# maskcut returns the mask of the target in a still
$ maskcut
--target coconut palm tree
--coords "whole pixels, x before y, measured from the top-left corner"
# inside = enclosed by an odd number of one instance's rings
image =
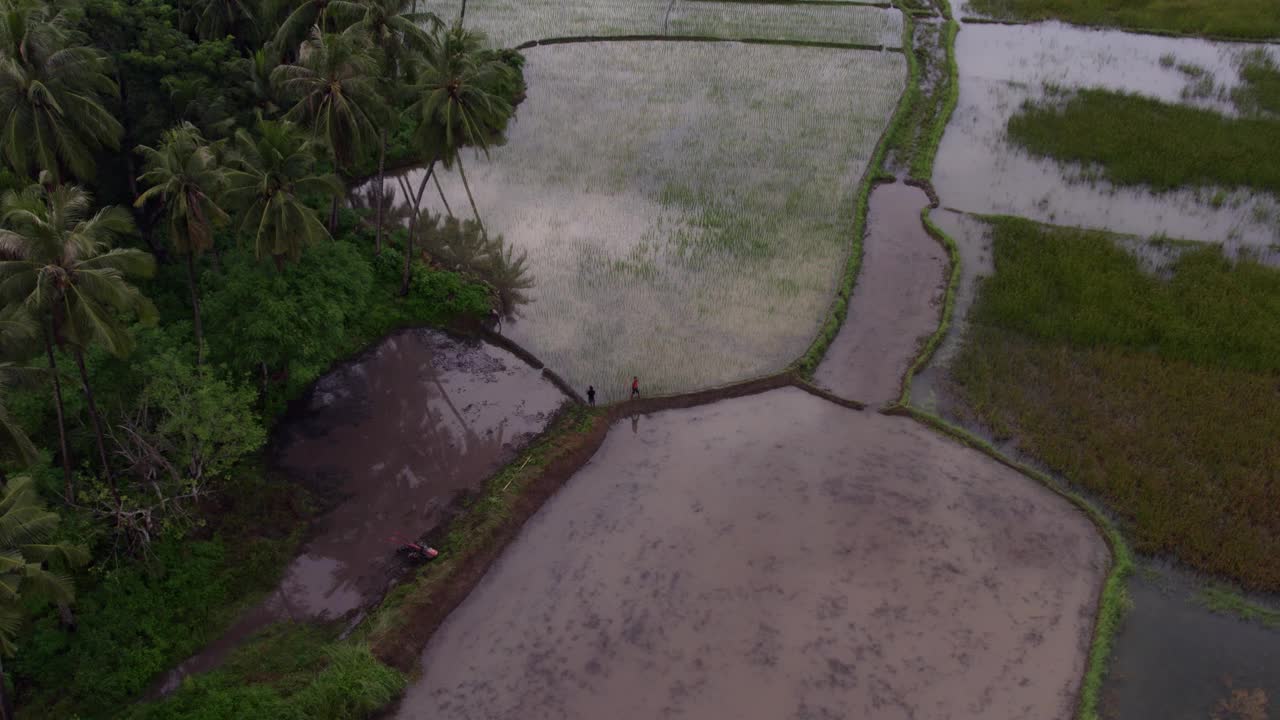
[[[420,81],[415,88],[417,99],[408,110],[418,119],[420,144],[428,146],[434,151],[432,162],[439,161],[450,169],[456,162],[477,223],[484,230],[461,160],[460,149],[470,146],[487,153],[490,146],[501,140],[501,135],[514,114],[513,90],[523,87],[517,69],[500,54],[483,48],[484,35],[455,27],[444,33],[438,45],[423,55],[424,62],[419,71]]]
[[[94,153],[103,148],[117,149],[124,128],[103,105],[104,100],[117,97],[118,89],[111,77],[109,57],[100,50],[71,44],[66,15],[35,0],[0,0],[0,108],[4,108],[0,129],[0,152],[15,171],[33,178],[42,170],[50,172],[56,181],[65,169],[78,178],[92,178],[95,167]]]
[[[413,63],[408,62],[409,54],[428,52],[434,43],[434,37],[428,30],[437,31],[443,27],[443,22],[432,12],[417,12],[417,0],[365,0],[363,5],[364,13],[343,33],[359,33],[369,38],[375,48],[379,49],[380,71],[384,96],[391,98],[403,95],[402,83]],[[381,254],[385,204],[381,196],[385,188],[387,138],[389,130],[398,120],[397,114],[387,113],[384,124],[379,128],[379,157],[375,200],[376,218],[375,252]]]
[[[317,172],[314,145],[294,123],[259,120],[256,135],[240,129],[236,136],[236,157],[232,168],[227,171],[227,183],[224,197],[228,206],[239,209],[240,222],[237,227],[242,236],[252,238],[257,258],[272,257],[278,269],[283,269],[285,260],[296,260],[307,245],[329,237],[324,225],[303,199],[307,196],[331,196],[342,192],[342,187],[335,175]]]
[[[144,171],[138,181],[151,186],[138,197],[136,206],[141,207],[154,198],[164,205],[169,238],[178,252],[186,256],[189,288],[191,296],[198,365],[202,358],[203,340],[199,292],[195,264],[196,258],[214,245],[214,229],[230,218],[215,200],[225,184],[225,173],[211,147],[207,144],[197,128],[187,122],[165,132],[159,148],[140,146],[136,151],[144,157]]]
[[[45,349],[51,372],[57,374],[53,345],[69,347],[79,371],[105,476],[115,494],[115,485],[107,455],[105,437],[84,361],[83,350],[96,342],[118,357],[129,354],[133,340],[123,317],[129,313],[147,321],[155,317],[155,307],[126,278],[151,276],[156,268],[153,256],[141,250],[111,247],[116,238],[133,233],[134,225],[128,210],[113,206],[93,212],[90,194],[77,186],[46,187],[36,183],[20,193],[8,192],[0,201],[0,249],[17,260],[0,261],[0,303],[22,306],[45,327]]]
[[[306,39],[312,28],[319,26],[325,32],[344,29],[363,15],[362,0],[301,0],[283,20],[279,26],[275,36],[274,45],[284,55],[290,55]]]
[[[27,612],[35,601],[69,604],[74,600],[74,584],[66,570],[89,562],[89,553],[84,547],[52,540],[60,517],[45,508],[31,479],[25,476],[15,476],[5,483],[0,493],[0,655],[11,656],[16,652],[15,641]],[[13,717],[12,703],[5,688],[3,664],[0,664],[0,712],[6,720]]]
[[[255,4],[249,0],[188,0],[187,9],[182,19],[183,28],[187,32],[193,32],[202,40],[215,40],[246,31],[251,35],[256,22]],[[246,37],[244,41],[251,42],[256,38]]]
[[[375,145],[379,128],[385,126],[387,113],[377,81],[378,66],[367,37],[361,34],[323,34],[317,26],[308,41],[302,46],[297,63],[278,67],[272,72],[272,81],[286,101],[294,103],[284,118],[311,127],[314,138],[330,151],[336,171],[342,176]],[[331,205],[329,231],[336,232],[338,194],[334,194]]]

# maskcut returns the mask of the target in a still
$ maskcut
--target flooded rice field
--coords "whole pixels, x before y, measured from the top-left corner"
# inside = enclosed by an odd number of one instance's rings
[[[1129,591],[1133,606],[1115,640],[1115,650],[1100,709],[1103,720],[1137,720],[1150,717],[1171,720],[1275,720],[1280,717],[1280,627],[1270,627],[1229,614],[1211,613],[1197,597],[1203,590],[1201,583],[1169,568],[1148,567],[1131,578]]]
[[[1055,89],[1100,88],[1144,95],[1167,102],[1194,104],[1232,115],[1234,108],[1224,95],[1239,84],[1237,67],[1244,53],[1259,46],[1075,28],[1055,22],[1024,26],[966,25],[957,37],[960,100],[940,145],[933,181],[945,206],[969,212],[1017,215],[1055,224],[1103,229],[1144,236],[1162,234],[1170,237],[1264,248],[1280,242],[1280,198],[1247,190],[1185,190],[1156,194],[1140,188],[1119,188],[1102,181],[1080,179],[1080,168],[1065,167],[1052,159],[1032,157],[1006,140],[1006,124],[1025,101],[1044,99],[1048,85]],[[1195,86],[1207,80],[1214,90],[1203,94]],[[1280,48],[1266,50],[1280,59]]]
[[[278,431],[275,446],[278,466],[336,504],[317,523],[312,536],[286,571],[280,586],[260,605],[247,613],[224,637],[171,673],[164,683],[168,692],[186,675],[211,669],[247,636],[273,622],[336,619],[362,609],[382,596],[398,567],[394,552],[400,543],[417,538],[440,523],[457,493],[473,489],[543,429],[566,398],[536,370],[508,352],[477,341],[457,339],[432,330],[407,330],[388,337],[367,353],[323,377],[293,409]]]
[[[598,454],[531,519],[469,597],[445,622],[424,651],[422,676],[409,690],[394,717],[409,720],[513,717],[724,718],[1071,718],[1091,633],[1095,601],[1108,561],[1107,548],[1086,517],[1060,498],[985,456],[943,439],[910,420],[847,410],[792,388],[691,409],[658,413],[614,426]]]
[[[538,47],[527,51],[528,98],[503,147],[493,149],[490,161],[464,157],[468,179],[488,231],[528,254],[532,301],[502,328],[580,391],[593,384],[604,402],[625,398],[632,376],[639,376],[644,393],[660,394],[700,389],[778,372],[805,352],[822,322],[852,243],[854,197],[861,177],[906,83],[906,61],[899,53],[721,43],[605,42]],[[449,207],[460,213],[470,205],[456,172],[440,177]],[[433,188],[424,195],[432,212],[447,213]],[[416,187],[424,174],[420,169],[403,178]]]
[[[819,5],[772,6],[735,1],[673,0],[468,0],[466,11],[467,27],[485,32],[493,45],[507,47],[550,38],[632,36],[687,36],[874,45],[901,46],[902,18],[897,10],[851,3]],[[447,0],[429,5],[442,19],[458,18],[462,0]]]
[[[938,327],[948,262],[945,249],[924,230],[920,213],[930,202],[923,190],[900,183],[876,186],[870,197],[867,232],[863,242],[862,265],[844,324],[815,373],[815,383],[839,396],[879,407],[898,397],[902,378],[924,340]]]

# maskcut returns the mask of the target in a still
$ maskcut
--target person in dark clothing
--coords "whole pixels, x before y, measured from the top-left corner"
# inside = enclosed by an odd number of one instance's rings
[[[640,393],[639,386],[638,377],[634,376],[633,375],[633,379],[631,389],[631,397],[633,398],[638,397]]]
[[[595,400],[596,392],[593,386],[589,385],[587,392],[587,396],[589,403],[589,405],[594,406],[595,404]]]

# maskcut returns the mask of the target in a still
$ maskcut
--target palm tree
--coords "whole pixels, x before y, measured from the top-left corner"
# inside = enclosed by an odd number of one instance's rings
[[[4,108],[0,134],[0,152],[15,171],[33,177],[45,169],[57,180],[65,168],[78,178],[91,178],[95,168],[94,153],[102,148],[117,149],[124,128],[103,105],[104,100],[117,97],[118,89],[111,77],[109,56],[97,49],[71,45],[68,32],[69,22],[62,11],[55,11],[35,0],[0,0],[0,108]]]
[[[362,0],[301,0],[281,23],[275,36],[274,44],[282,54],[289,55],[306,38],[311,29],[318,26],[324,31],[343,29],[358,19],[363,13]]]
[[[26,476],[16,476],[8,481],[0,492],[0,654],[11,657],[16,651],[15,640],[27,612],[34,601],[50,601],[64,605],[74,601],[74,583],[64,571],[88,563],[89,553],[84,547],[51,540],[60,518],[45,508],[31,479]],[[5,688],[3,664],[0,664],[0,712],[6,720],[13,717],[12,703]]]
[[[295,103],[284,118],[311,127],[314,137],[330,151],[337,172],[342,176],[372,148],[379,128],[385,125],[386,110],[376,81],[378,68],[366,36],[359,34],[323,34],[316,26],[309,41],[303,44],[297,64],[279,66],[272,72],[272,82],[286,100]],[[332,199],[329,226],[330,233],[336,231],[338,193]]]
[[[132,350],[132,338],[122,316],[132,313],[147,321],[155,317],[155,307],[126,279],[131,276],[146,277],[154,273],[155,259],[146,251],[111,247],[115,238],[133,233],[134,224],[128,210],[113,206],[92,212],[91,196],[77,186],[58,186],[50,190],[37,183],[20,193],[8,192],[0,201],[0,249],[17,259],[0,262],[0,303],[22,306],[45,327],[45,350],[52,374],[57,374],[53,345],[69,346],[79,371],[105,476],[118,500],[106,450],[105,438],[84,361],[83,350],[96,342],[118,357],[126,355]],[[56,400],[61,405],[60,389],[55,382]],[[74,494],[68,477],[68,495]]]
[[[239,232],[246,237],[253,237],[256,257],[272,256],[279,270],[286,260],[297,260],[305,246],[330,236],[316,214],[304,201],[305,196],[331,196],[342,192],[342,186],[334,175],[317,173],[313,145],[293,123],[259,120],[255,136],[242,129],[237,134],[237,154],[233,168],[227,172],[227,188],[224,196],[228,205],[240,209]]]
[[[374,46],[380,50],[380,73],[385,97],[393,98],[403,93],[402,82],[411,64],[406,61],[409,52],[429,52],[434,42],[433,35],[426,30],[437,31],[444,26],[439,17],[432,12],[417,12],[417,0],[364,0],[364,14],[343,33],[358,33],[368,37]],[[385,203],[381,197],[385,189],[386,155],[388,130],[397,120],[395,113],[388,113],[383,124],[379,129],[379,155],[375,201],[376,221],[375,252],[381,254]]]
[[[188,0],[188,6],[182,22],[185,31],[189,32],[193,31],[202,40],[216,40],[231,35],[238,35],[240,30],[249,29],[251,34],[256,22],[255,4],[247,0]],[[255,38],[247,37],[242,39],[250,43]]]
[[[158,149],[142,146],[136,149],[145,159],[144,172],[138,180],[152,186],[137,197],[136,206],[141,207],[154,197],[165,207],[169,236],[177,251],[186,256],[189,286],[193,310],[194,332],[197,348],[197,366],[202,360],[203,339],[198,284],[195,266],[196,258],[214,245],[214,228],[230,219],[215,199],[225,183],[225,174],[215,154],[196,128],[188,122],[166,132]]]
[[[499,53],[484,49],[482,34],[455,27],[447,31],[437,47],[425,54],[420,83],[415,89],[418,99],[409,109],[418,119],[420,135],[431,134],[429,144],[436,153],[431,162],[438,160],[448,169],[457,163],[477,224],[484,230],[461,160],[460,149],[468,146],[477,147],[487,155],[489,146],[499,141],[514,112],[513,94],[522,91],[523,83],[516,66]]]

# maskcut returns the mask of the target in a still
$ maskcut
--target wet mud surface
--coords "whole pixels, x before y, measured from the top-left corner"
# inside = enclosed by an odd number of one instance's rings
[[[920,188],[894,183],[875,187],[870,198],[867,235],[864,239],[862,265],[845,321],[814,375],[815,383],[837,395],[878,407],[898,397],[903,374],[910,365],[922,341],[938,327],[948,258],[943,247],[926,232],[921,220],[921,210],[929,205],[929,198]]]
[[[248,612],[219,640],[172,672],[165,680],[163,691],[171,690],[183,676],[213,668],[247,636],[273,622],[336,619],[355,612],[381,597],[399,567],[394,552],[402,541],[416,539],[443,521],[456,494],[475,488],[546,426],[565,399],[561,392],[532,367],[505,350],[473,340],[460,340],[432,330],[407,330],[389,337],[368,353],[323,377],[282,423],[275,439],[275,464],[334,505],[319,521],[300,555],[287,567],[282,583],[262,604]]]
[[[1133,606],[1116,637],[1110,673],[1105,684],[1100,710],[1103,720],[1144,720],[1151,717],[1172,720],[1280,720],[1280,628],[1271,628],[1230,615],[1214,613],[1195,601],[1196,583],[1168,571],[1137,572],[1128,584]]]
[[[1069,718],[1092,628],[1095,600],[1109,555],[1090,522],[1065,501],[988,458],[944,440],[910,420],[851,411],[790,388],[702,407],[657,413],[615,423],[595,457],[537,512],[464,603],[447,619],[424,651],[421,678],[410,688],[395,716],[404,719],[449,718],[682,717],[707,718]]]

